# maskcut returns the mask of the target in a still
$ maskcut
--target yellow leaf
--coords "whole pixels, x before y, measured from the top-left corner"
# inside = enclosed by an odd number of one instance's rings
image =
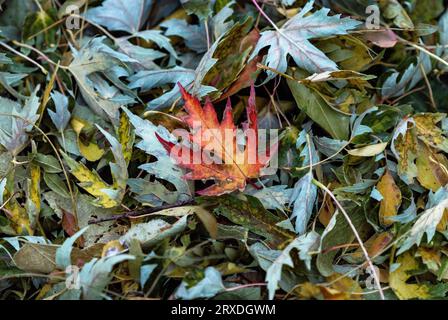
[[[28,198],[26,204],[26,209],[32,226],[35,227],[38,220],[41,207],[40,185],[41,177],[41,170],[39,166],[32,164],[30,166],[30,179],[27,179],[27,194]]]
[[[315,284],[308,282],[303,283],[297,286],[294,291],[300,298],[305,299],[310,299],[341,300],[361,300],[363,291],[359,284],[354,280],[350,278],[346,277],[341,277],[341,274],[336,273],[331,276],[326,278],[327,282],[332,284],[331,285],[319,284]]]
[[[99,148],[97,144],[91,141],[87,144],[80,140],[80,136],[82,129],[87,125],[84,121],[78,118],[74,117],[71,120],[71,124],[73,129],[77,135],[77,139],[78,147],[82,155],[89,161],[93,162],[99,160],[103,155],[105,151]]]
[[[412,182],[413,178],[417,176],[417,168],[415,164],[415,160],[417,156],[417,145],[418,141],[415,127],[409,127],[404,135],[399,135],[395,142],[395,149],[399,155],[398,168],[398,174],[401,176],[405,176],[408,182]],[[409,122],[407,125],[409,126],[413,126],[413,124]]]
[[[369,145],[361,148],[349,150],[348,152],[350,155],[362,157],[371,157],[377,155],[381,153],[386,149],[387,143],[378,143],[380,144]]]
[[[322,298],[321,290],[319,286],[309,282],[305,282],[303,283],[298,285],[295,290],[296,294],[302,299],[308,299],[306,300],[313,299],[317,299]]]
[[[435,192],[442,186],[445,186],[448,182],[448,161],[444,155],[440,153],[435,153],[433,149],[429,147],[424,143],[420,142],[418,146],[419,150],[417,159],[416,163],[418,171],[417,179],[422,186]]]
[[[16,200],[14,200],[5,205],[4,209],[8,217],[13,224],[15,231],[20,235],[24,234],[33,235],[33,230],[32,230],[29,218],[24,208],[19,205]]]
[[[427,266],[429,270],[433,272],[437,272],[439,269],[442,263],[441,258],[441,253],[439,250],[430,248],[423,247],[419,247],[416,253],[416,257],[421,257],[423,263]]]
[[[327,278],[327,281],[330,282],[336,281],[329,287],[322,287],[322,294],[326,300],[361,300],[363,291],[359,284],[354,280],[348,277],[343,277],[339,274],[336,273]]]
[[[422,113],[416,115],[413,117],[415,122],[419,137],[423,141],[432,147],[439,148],[444,151],[448,153],[448,139],[443,135],[443,131],[436,125],[447,116],[441,113]]]
[[[40,213],[41,205],[40,190],[41,172],[40,167],[36,165],[31,165],[30,167],[31,183],[29,187],[29,194],[31,199],[35,205],[38,213],[39,211]]]
[[[130,123],[128,116],[123,112],[120,117],[120,125],[118,129],[118,135],[119,141],[122,146],[123,155],[125,160],[128,165],[130,161],[132,156],[133,146],[135,136]]]
[[[9,200],[6,200],[3,206],[3,210],[8,218],[12,224],[11,226],[15,231],[18,235],[33,235],[33,229],[28,215],[26,211],[18,202],[15,196],[14,197],[15,191],[15,170],[12,170],[7,177],[7,181],[5,189],[4,198]]]
[[[57,76],[57,73],[59,69],[59,63],[58,63],[45,89],[44,93],[42,97],[41,103],[38,110],[39,115],[38,126],[42,120],[42,116],[44,112],[50,98],[51,92],[54,86],[54,83]]]
[[[123,251],[125,250],[125,249],[119,240],[111,240],[113,241],[109,241],[108,243],[104,245],[101,256],[103,257],[107,257],[118,254]]]
[[[70,172],[77,178],[79,182],[79,186],[88,192],[96,198],[95,204],[96,204],[105,208],[111,208],[117,206],[119,203],[115,200],[111,198],[108,194],[103,191],[104,189],[108,189],[112,190],[113,188],[101,179],[97,172],[89,170],[84,164],[77,162],[64,153],[62,153],[63,156],[70,168]]]
[[[387,169],[384,174],[378,183],[376,187],[381,194],[383,198],[380,204],[379,216],[380,222],[383,226],[388,226],[394,223],[390,218],[397,215],[400,206],[402,201],[402,195],[400,190],[396,184],[390,172]]]
[[[416,299],[425,299],[429,298],[429,289],[426,285],[420,284],[408,284],[407,282],[411,276],[407,272],[418,269],[418,263],[414,257],[408,252],[399,257],[396,262],[401,264],[396,270],[390,273],[389,278],[389,282],[390,286],[393,290],[399,299],[403,300]]]
[[[442,232],[448,229],[448,211],[446,208],[442,217],[442,218],[436,228],[438,230],[436,231]]]
[[[36,295],[36,300],[43,300],[50,291],[52,289],[53,285],[49,283],[48,283],[44,285],[37,296]]]

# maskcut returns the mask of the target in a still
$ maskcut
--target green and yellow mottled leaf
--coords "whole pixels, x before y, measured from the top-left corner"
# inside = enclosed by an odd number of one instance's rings
[[[89,141],[87,145],[80,139],[80,135],[82,130],[87,124],[81,119],[74,117],[71,120],[71,124],[73,129],[77,135],[77,141],[79,150],[84,157],[89,161],[96,161],[100,159],[103,155],[105,151],[98,147],[98,145],[93,141]]]
[[[436,153],[434,149],[428,146],[424,143],[420,142],[418,144],[418,156],[416,160],[417,171],[418,171],[417,179],[421,185],[427,189],[432,190],[433,192],[437,191],[440,187],[445,186],[448,182],[448,160],[444,154],[440,153]]]
[[[112,187],[105,182],[103,180],[96,171],[90,171],[83,163],[77,162],[65,153],[61,153],[70,168],[70,172],[76,177],[79,182],[79,186],[96,198],[95,204],[105,208],[111,208],[117,206],[119,203],[108,194],[104,190],[112,190]]]
[[[419,139],[423,141],[427,144],[433,147],[441,150],[448,153],[448,138],[444,136],[442,129],[437,126],[439,122],[446,118],[446,114],[438,113],[422,113],[414,116],[413,118],[415,122]]]
[[[120,118],[120,125],[118,129],[118,140],[122,146],[122,150],[124,158],[128,165],[132,157],[133,147],[134,142],[135,138],[135,135],[128,117],[125,112],[122,112]]]
[[[399,299],[403,300],[416,299],[426,299],[430,297],[429,293],[429,289],[426,285],[422,284],[412,284],[406,283],[411,277],[408,272],[418,269],[419,267],[417,260],[409,253],[405,253],[396,260],[400,265],[397,269],[390,273],[389,278],[389,284]]]

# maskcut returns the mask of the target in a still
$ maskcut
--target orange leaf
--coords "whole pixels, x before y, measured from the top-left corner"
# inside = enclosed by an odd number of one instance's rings
[[[252,84],[247,110],[247,123],[243,124],[246,141],[246,146],[242,149],[237,144],[237,135],[238,131],[233,121],[232,108],[229,99],[220,124],[214,107],[208,98],[203,108],[197,98],[191,95],[179,84],[180,90],[185,103],[184,107],[188,114],[184,120],[191,130],[188,135],[189,145],[185,145],[185,141],[181,144],[175,144],[165,140],[156,134],[158,139],[178,165],[190,171],[183,178],[190,180],[215,180],[215,184],[208,188],[197,193],[204,195],[219,195],[237,190],[243,191],[248,179],[260,177],[260,171],[269,161],[271,154],[268,149],[265,156],[260,156],[258,148],[258,129],[257,114],[255,104],[255,90]]]

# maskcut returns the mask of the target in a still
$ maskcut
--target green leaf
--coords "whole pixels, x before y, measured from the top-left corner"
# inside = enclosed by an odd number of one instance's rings
[[[209,0],[182,0],[181,2],[183,6],[188,14],[194,14],[199,17],[202,21],[203,20],[207,19],[212,13],[213,12],[212,7],[213,2]]]
[[[388,0],[380,2],[383,15],[385,18],[393,20],[396,27],[407,29],[413,29],[414,25],[412,21],[406,11],[402,6],[398,0]]]
[[[48,113],[53,123],[58,131],[63,131],[67,126],[70,120],[71,116],[70,112],[68,110],[68,98],[60,93],[56,91],[51,94],[51,96],[56,108],[56,112],[52,111],[53,110],[48,109]]]
[[[125,67],[125,63],[138,62],[129,57],[110,48],[104,42],[106,37],[98,37],[90,40],[78,51],[73,52],[74,59],[68,67],[68,69],[75,79],[79,87],[81,93],[85,101],[94,112],[103,117],[110,119],[111,122],[117,125],[119,124],[119,109],[121,105],[133,102],[133,98],[128,96],[124,103],[114,100],[120,98],[125,98],[117,88],[110,87],[107,82],[103,77],[107,76],[109,80],[114,77],[114,72],[123,72],[127,74]],[[109,90],[101,94],[105,87]]]
[[[298,107],[309,117],[331,135],[333,139],[342,140],[347,140],[349,136],[350,117],[335,110],[326,103],[317,93],[296,81],[288,79],[287,82],[296,102]],[[297,79],[302,79],[305,75],[304,71],[296,70],[291,73]]]
[[[42,9],[38,11],[27,16],[23,26],[22,37],[25,42],[27,42],[32,39],[35,40],[37,46],[41,46],[43,45],[47,46],[52,47],[56,45],[56,29],[51,27],[55,22],[55,10],[51,10],[47,12]]]
[[[341,249],[334,249],[334,247],[351,243],[355,238],[355,236],[343,214],[336,211],[328,224],[321,237],[320,253],[318,254],[316,262],[317,268],[323,276],[330,276],[335,272],[333,266],[333,260]],[[356,229],[360,232],[362,227],[366,227],[366,222],[360,210],[355,210],[348,213],[352,222]]]
[[[398,97],[411,90],[423,79],[423,75],[422,70],[423,69],[426,75],[432,70],[431,59],[427,54],[422,52],[416,57],[416,61],[408,65],[405,70],[401,73],[395,70],[391,70],[387,73],[384,81],[381,88],[381,95],[384,99]]]
[[[308,173],[300,179],[295,185],[291,195],[290,201],[294,206],[290,219],[295,219],[295,231],[300,235],[305,233],[309,219],[311,218],[312,213],[317,197],[317,187],[312,183],[313,177],[312,173]]]
[[[40,153],[37,153],[33,159],[33,161],[43,168],[45,172],[49,174],[56,173],[61,173],[62,169],[58,160],[53,156]]]
[[[18,103],[0,96],[0,144],[14,156],[20,153],[27,145],[29,141],[28,133],[33,129],[33,126],[38,119],[39,98],[37,96],[37,90],[35,90],[31,96],[27,100],[23,106]]]
[[[167,152],[157,139],[155,133],[167,141],[173,141],[173,137],[166,128],[160,125],[156,126],[149,121],[141,118],[124,108],[124,110],[135,129],[135,134],[143,139],[135,145],[136,147],[157,158],[157,161],[141,165],[140,168],[151,174],[153,174],[158,178],[168,181],[176,187],[178,193],[178,197],[181,198],[189,195],[190,191],[187,182],[182,178],[183,174],[183,170],[178,167],[169,156]]]
[[[218,205],[215,212],[225,217],[234,223],[245,227],[254,233],[262,236],[266,238],[268,242],[275,246],[280,248],[285,246],[287,242],[288,242],[294,238],[294,234],[287,230],[276,225],[282,220],[266,210],[258,199],[252,196],[246,195],[246,200],[242,200],[232,195],[225,195],[213,199]]]
[[[46,172],[44,172],[44,176],[43,177],[46,184],[51,190],[55,192],[61,196],[65,198],[70,198],[70,194],[65,183],[63,181],[59,176],[58,174],[54,174]]]

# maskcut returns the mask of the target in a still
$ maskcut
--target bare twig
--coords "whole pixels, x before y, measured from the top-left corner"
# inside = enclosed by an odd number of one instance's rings
[[[429,95],[430,100],[433,111],[437,112],[437,107],[435,102],[433,93],[432,88],[422,64],[420,64],[420,67],[423,77],[428,89]]]
[[[317,180],[313,179],[313,183],[317,186],[323,190],[328,193],[328,194],[333,200],[338,207],[345,218],[356,238],[364,255],[369,266],[372,271],[372,273],[375,283],[378,288],[379,293],[382,300],[385,300],[384,294],[381,285],[378,274],[374,267],[373,263],[366,248],[365,247],[363,242],[351,220],[349,216],[343,207],[339,202],[332,192],[324,185]]]
[[[96,219],[93,219],[88,222],[88,224],[96,224],[108,221],[112,221],[127,218],[135,218],[144,216],[149,214],[153,214],[163,210],[168,209],[191,205],[195,204],[195,200],[185,201],[185,202],[168,205],[165,205],[157,207],[151,207],[139,210],[128,211],[124,213],[105,217]]]
[[[42,65],[35,61],[23,54],[13,48],[2,41],[0,41],[0,45],[24,59],[28,61],[39,68],[43,74],[44,73],[46,76],[48,73],[48,72]]]

